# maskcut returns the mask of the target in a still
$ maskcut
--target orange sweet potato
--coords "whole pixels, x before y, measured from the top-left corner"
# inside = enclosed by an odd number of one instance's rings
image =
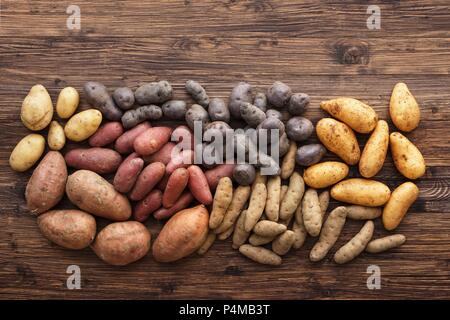
[[[183,168],[178,168],[171,174],[168,180],[163,196],[162,203],[165,208],[169,208],[174,205],[186,187],[189,179],[189,173],[187,169]]]
[[[201,168],[195,165],[188,166],[189,176],[188,187],[194,197],[201,203],[205,205],[211,204],[213,199],[208,183],[207,179]]]
[[[151,155],[161,149],[169,140],[172,132],[172,128],[166,127],[154,127],[147,129],[138,136],[136,138],[133,144],[135,151],[139,154],[145,156]]]

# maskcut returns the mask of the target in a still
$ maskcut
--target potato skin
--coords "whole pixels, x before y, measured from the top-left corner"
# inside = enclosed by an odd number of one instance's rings
[[[68,139],[73,141],[78,142],[82,141],[88,138],[96,132],[100,125],[102,121],[102,115],[100,111],[93,109],[88,109],[72,116],[65,125],[64,130],[65,134]]]
[[[389,188],[383,183],[373,180],[358,178],[352,178],[340,182],[331,188],[331,197],[339,201],[363,206],[374,207],[384,205],[389,200],[390,194]]]
[[[358,256],[365,248],[371,239],[373,234],[374,229],[374,225],[373,221],[369,220],[364,225],[358,233],[348,242],[337,251],[334,256],[334,261],[338,264],[343,264],[348,262],[352,260]]]
[[[362,133],[370,133],[375,127],[378,120],[378,116],[372,108],[366,104],[354,98],[342,97],[320,102],[320,107],[334,117],[348,125],[351,128],[357,132]]]
[[[122,116],[122,111],[116,105],[112,97],[109,93],[107,89],[102,83],[91,81],[84,83],[83,89],[88,103],[96,109],[98,109],[105,118],[112,121],[118,121]]]
[[[175,120],[183,120],[187,111],[187,106],[185,101],[181,100],[169,100],[163,104],[161,108],[162,108],[163,115],[168,119]]]
[[[71,87],[64,87],[60,92],[57,101],[56,107],[56,111],[59,117],[63,119],[69,118],[73,115],[77,108],[79,103],[79,93],[75,88]]]
[[[78,169],[84,169],[92,171],[96,173],[101,174],[111,173],[115,172],[121,163],[122,162],[122,158],[119,153],[111,149],[105,148],[101,148],[93,147],[95,148],[79,149],[74,149],[66,153],[65,158],[67,166],[72,167]]]
[[[417,147],[409,140],[399,132],[395,132],[390,134],[390,146],[392,157],[394,161],[394,165],[400,173],[409,179],[413,180],[418,178],[424,175],[426,170],[426,165],[423,156]]]
[[[99,127],[99,128],[89,139],[89,145],[93,147],[102,147],[112,143],[119,137],[123,134],[124,130],[120,122],[109,122]]]
[[[135,94],[135,98],[136,102],[140,105],[159,104],[166,102],[172,98],[173,90],[169,82],[165,81],[161,81],[157,82],[153,82],[145,84],[136,89]]]
[[[263,247],[254,246],[249,244],[244,244],[239,247],[239,252],[248,258],[256,262],[263,264],[272,265],[277,266],[282,264],[282,258],[275,253]]]
[[[266,115],[264,111],[263,111],[257,107],[250,103],[242,103],[240,107],[240,112],[241,118],[243,118],[248,125],[252,127],[256,127],[260,124],[266,119]]]
[[[333,161],[329,161],[325,162],[319,163],[309,167],[304,171],[303,179],[307,185],[313,188],[319,189],[328,187],[335,184],[343,179],[347,176],[349,171],[349,167],[345,163]]]
[[[249,83],[245,82],[239,82],[232,90],[229,99],[229,110],[233,118],[237,119],[241,119],[241,115],[240,110],[241,103],[252,103],[253,97],[253,88]]]
[[[155,162],[148,165],[143,169],[139,175],[133,188],[129,194],[129,198],[134,201],[142,200],[157,184],[163,177],[165,173],[165,165],[159,162]]]
[[[229,122],[230,120],[230,112],[227,105],[225,103],[223,99],[219,98],[213,98],[212,100],[211,98],[208,108],[208,113],[211,120],[212,121],[220,121]]]
[[[115,89],[115,90],[112,96],[114,101],[118,107],[122,109],[122,110],[126,110],[130,109],[134,105],[135,99],[133,91],[130,88],[126,87],[122,87]]]
[[[394,87],[391,97],[390,102],[390,116],[394,124],[399,130],[409,132],[415,129],[418,125],[420,121],[420,109],[418,104],[414,97],[409,90],[405,83],[397,83]]]
[[[411,205],[415,202],[419,195],[419,189],[414,183],[410,182],[405,182],[399,186],[393,191],[391,196],[389,200],[385,206],[383,210],[382,219],[385,229],[390,230],[394,230],[399,225],[403,218],[406,214]]]
[[[146,197],[140,201],[136,203],[134,207],[133,214],[133,218],[139,222],[143,222],[148,219],[150,215],[161,207],[162,201],[162,192],[159,190],[152,190]]]
[[[387,122],[383,120],[379,120],[373,132],[367,142],[363,150],[359,163],[359,170],[361,175],[366,178],[370,178],[376,175],[381,169],[384,163],[387,154],[389,142],[389,128]]]
[[[185,191],[178,199],[177,201],[172,207],[168,208],[161,208],[156,211],[155,211],[153,215],[156,220],[161,220],[170,218],[171,216],[177,212],[182,210],[188,207],[194,199],[192,195],[189,191]]]
[[[208,232],[209,213],[203,204],[198,206],[180,211],[173,216],[164,226],[154,243],[152,249],[154,259],[159,262],[172,262],[185,257],[198,250],[207,238]]]
[[[96,234],[96,222],[93,216],[83,211],[77,210],[51,210],[40,215],[37,219],[38,226],[41,232],[46,238],[62,247],[69,249],[82,249],[88,247],[94,239]]]
[[[162,200],[162,203],[165,208],[169,208],[173,206],[182,194],[188,183],[189,177],[189,173],[187,169],[183,168],[178,168],[171,174],[166,185]]]
[[[376,239],[369,242],[366,248],[366,252],[373,253],[378,253],[386,251],[390,249],[398,247],[402,245],[406,242],[406,237],[402,234],[396,234],[388,236],[382,238]]]
[[[126,193],[130,191],[133,187],[138,177],[144,166],[144,161],[138,157],[137,153],[132,153],[120,164],[114,177],[113,185],[116,190],[122,193]]]
[[[226,212],[232,200],[233,194],[233,185],[231,179],[228,177],[224,177],[220,179],[220,180],[214,196],[213,202],[212,209],[209,222],[209,229],[215,229],[219,227],[223,220]]]
[[[163,116],[163,112],[160,106],[153,105],[147,105],[126,111],[121,118],[121,121],[124,128],[128,129],[132,128],[141,123],[147,120],[159,120]]]
[[[53,107],[50,95],[48,93],[45,87],[39,84],[37,84],[31,88],[28,94],[23,101],[21,111],[21,119],[24,125],[29,129],[33,131],[38,131],[43,129],[48,126],[52,119],[53,115]]]
[[[352,206],[347,206],[347,218],[355,220],[368,220],[375,219],[381,216],[382,214],[382,210],[381,208],[373,207],[368,207],[356,205],[350,205]]]
[[[243,163],[245,164],[239,164],[234,167],[233,172],[233,178],[239,185],[243,186],[247,186],[252,184],[255,178],[256,174],[256,172],[254,166],[249,164]]]
[[[314,131],[314,126],[311,121],[304,117],[296,116],[298,117],[293,117],[288,120],[286,124],[286,132],[289,138],[290,139],[296,141],[296,142],[303,141],[309,138]]]
[[[208,182],[209,188],[213,191],[215,191],[219,181],[222,177],[232,177],[235,165],[236,164],[221,164],[214,168],[209,170],[205,171],[205,176]]]
[[[136,261],[144,257],[150,249],[151,243],[151,235],[147,228],[142,223],[135,221],[127,221],[125,222],[118,222],[110,224],[100,231],[97,236],[95,241],[91,246],[92,249],[96,254],[100,258],[106,263],[117,266],[123,266]]]
[[[160,162],[167,166],[167,164],[171,161],[172,157],[172,151],[176,145],[175,143],[169,142],[168,141],[161,149],[149,156],[144,157],[143,159],[145,163]]]
[[[66,193],[70,201],[81,209],[94,215],[114,221],[126,221],[131,215],[131,207],[127,198],[116,191],[112,185],[109,182],[99,175],[91,171],[85,170],[78,170],[68,177],[66,187]]]
[[[325,147],[321,144],[307,144],[309,145],[304,145],[300,147],[296,150],[295,160],[298,165],[303,166],[310,166],[315,164],[319,162],[326,153],[327,151]]]
[[[189,173],[188,187],[194,197],[201,203],[207,205],[211,204],[213,200],[213,197],[210,190],[207,179],[201,168],[195,165],[191,165],[187,169]]]
[[[129,130],[125,132],[120,136],[117,139],[115,143],[114,149],[120,153],[125,154],[133,152],[133,144],[135,139],[142,133],[151,127],[150,123],[146,122],[144,122]]]
[[[210,121],[208,113],[203,107],[197,104],[193,104],[187,111],[185,115],[185,120],[188,126],[191,130],[194,130],[194,123],[198,121],[202,122],[203,130],[209,122]]]
[[[36,134],[29,134],[20,140],[11,153],[9,160],[10,167],[14,170],[20,172],[26,171],[34,165],[39,159],[42,155],[44,151],[45,147],[45,139],[42,135]]]
[[[349,165],[355,165],[360,160],[360,149],[355,135],[351,128],[343,123],[330,118],[323,118],[316,124],[316,132],[319,139],[324,145],[329,150],[337,155]]]
[[[168,127],[154,127],[147,129],[138,136],[136,138],[133,143],[134,149],[138,154],[145,156],[151,155],[159,150],[169,141],[172,131],[172,129]]]
[[[49,128],[47,140],[50,149],[53,150],[57,151],[63,148],[65,144],[66,140],[66,139],[63,127],[56,121],[52,121]]]
[[[38,215],[49,210],[49,209],[53,207],[62,199],[67,179],[67,168],[63,157],[58,151],[49,151],[34,171],[26,187],[25,196],[27,207],[33,214]]]
[[[285,106],[289,101],[292,95],[292,91],[290,87],[282,82],[278,81],[276,81],[269,87],[266,94],[269,104],[277,108],[281,108]]]
[[[185,88],[186,90],[197,103],[206,108],[209,105],[210,101],[205,89],[198,82],[194,80],[187,80],[185,84]]]

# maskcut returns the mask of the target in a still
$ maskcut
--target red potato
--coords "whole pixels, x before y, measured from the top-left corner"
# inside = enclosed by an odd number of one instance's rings
[[[155,153],[149,156],[143,157],[144,161],[146,164],[156,162],[160,162],[166,165],[169,163],[172,157],[172,152],[173,148],[177,145],[171,142],[167,142],[161,149]]]
[[[172,262],[188,256],[199,249],[206,239],[208,234],[208,228],[209,214],[204,205],[199,205],[195,207],[183,210],[174,215],[164,226],[154,243],[152,249],[154,259],[159,262]]]
[[[145,122],[138,125],[132,129],[125,132],[119,137],[117,139],[115,143],[114,149],[118,152],[122,154],[127,154],[133,152],[133,144],[135,139],[142,133],[148,129],[152,127],[151,126],[149,122]]]
[[[201,168],[195,165],[188,166],[189,175],[189,179],[188,184],[189,189],[196,200],[205,205],[211,204],[213,199],[208,183],[207,179]]]
[[[235,166],[235,164],[222,164],[212,169],[205,171],[205,175],[208,182],[209,187],[213,192],[216,189],[220,179],[223,177],[227,177],[232,178],[233,172],[233,170]]]
[[[169,140],[172,132],[172,128],[166,127],[153,127],[146,130],[139,135],[135,140],[133,144],[134,150],[139,154],[145,156],[151,155],[161,149]]]
[[[192,164],[194,159],[194,152],[191,150],[184,150],[180,152],[178,152],[172,157],[171,161],[167,164],[166,168],[166,172],[169,174],[173,173],[176,169],[181,168],[186,168]]]
[[[165,172],[165,168],[164,164],[159,162],[155,162],[145,167],[139,175],[133,188],[129,195],[130,200],[138,201],[144,198],[156,185],[163,177]]]
[[[163,193],[167,185],[167,184],[170,176],[171,175],[166,172],[164,176],[157,185],[156,188],[162,191]]]
[[[194,136],[191,130],[187,126],[183,125],[181,125],[174,129],[171,136],[171,141],[172,141],[176,142],[178,146],[184,150],[193,150],[194,144]]]
[[[74,149],[66,153],[65,159],[67,166],[72,167],[78,169],[83,169],[92,171],[99,174],[103,174],[115,172],[121,163],[122,159],[121,155],[117,152],[111,149],[93,147],[95,148],[81,149]]]
[[[109,144],[113,143],[117,138],[123,134],[124,130],[122,124],[119,122],[108,122],[103,125],[90,137],[88,141],[90,146],[95,147],[102,147]]]
[[[168,180],[163,196],[162,203],[165,208],[169,208],[174,205],[183,192],[186,187],[188,183],[189,177],[189,173],[187,169],[183,168],[178,168],[171,174]]]
[[[168,219],[169,218],[174,214],[188,207],[194,199],[194,198],[190,192],[186,191],[181,195],[177,201],[172,207],[168,208],[161,208],[154,212],[154,218],[158,220]]]
[[[126,193],[130,191],[133,187],[138,177],[144,166],[144,162],[142,158],[139,158],[138,154],[134,152],[127,157],[122,163],[119,167],[114,177],[114,183],[113,181],[114,188],[118,191],[122,193]]]
[[[152,190],[146,197],[140,201],[134,206],[133,215],[134,219],[140,222],[145,222],[152,213],[161,207],[162,201],[162,192],[159,190]]]

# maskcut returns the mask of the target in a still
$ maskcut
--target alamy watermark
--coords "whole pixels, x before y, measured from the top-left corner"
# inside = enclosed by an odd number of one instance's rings
[[[77,5],[69,5],[66,10],[66,13],[70,15],[69,16],[66,21],[66,25],[69,30],[80,30],[81,28],[81,10],[79,6]]]
[[[66,272],[66,273],[71,275],[67,278],[66,285],[69,290],[80,289],[81,289],[81,270],[79,266],[77,265],[71,265],[67,267]]]
[[[367,279],[366,284],[368,289],[371,290],[377,290],[381,289],[381,270],[379,266],[375,265],[369,265],[367,268],[366,273],[370,274],[370,275]]]
[[[370,30],[377,30],[381,29],[381,10],[379,6],[375,5],[369,5],[366,11],[366,13],[370,15],[367,19],[366,22],[367,28]]]

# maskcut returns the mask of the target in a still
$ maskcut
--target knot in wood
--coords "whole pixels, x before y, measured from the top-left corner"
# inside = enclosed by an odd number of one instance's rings
[[[334,46],[337,58],[340,64],[361,64],[366,65],[369,61],[369,47],[367,43],[362,41],[356,40],[348,40],[340,40],[336,42]]]

